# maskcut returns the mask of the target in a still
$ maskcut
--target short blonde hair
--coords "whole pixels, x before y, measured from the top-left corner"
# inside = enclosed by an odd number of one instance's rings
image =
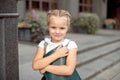
[[[69,27],[70,25],[71,15],[68,11],[64,10],[59,10],[55,9],[57,10],[50,10],[47,15],[47,25],[49,25],[50,21],[50,17],[53,16],[66,17],[67,19],[67,23]]]

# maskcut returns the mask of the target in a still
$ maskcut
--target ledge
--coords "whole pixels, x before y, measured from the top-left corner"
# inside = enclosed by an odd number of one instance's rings
[[[0,18],[16,18],[20,15],[18,13],[0,13]]]

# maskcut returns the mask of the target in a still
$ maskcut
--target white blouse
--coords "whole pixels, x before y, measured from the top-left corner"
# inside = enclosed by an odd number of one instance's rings
[[[70,50],[70,49],[74,48],[78,48],[75,42],[76,41],[72,41],[69,39],[64,39],[64,41],[60,43],[55,43],[51,42],[51,38],[45,38],[45,39],[41,41],[38,45],[38,47],[40,47],[44,49],[44,43],[47,42],[48,44],[46,47],[46,53],[47,53],[51,50],[60,45],[63,45],[64,46],[68,44],[67,48]]]

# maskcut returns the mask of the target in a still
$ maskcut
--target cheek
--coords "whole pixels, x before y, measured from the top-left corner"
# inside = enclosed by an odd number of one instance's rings
[[[61,32],[63,36],[65,36],[67,32],[67,30]]]
[[[61,32],[64,34],[66,34],[67,31],[66,30]]]
[[[68,29],[68,28],[64,30],[64,33],[67,33]]]
[[[49,29],[49,34],[53,34],[55,31],[53,29]]]

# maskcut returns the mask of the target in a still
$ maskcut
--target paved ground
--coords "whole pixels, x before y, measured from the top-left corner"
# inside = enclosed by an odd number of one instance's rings
[[[99,30],[95,35],[79,34],[73,34],[69,33],[67,36],[67,38],[69,38],[75,41],[76,41],[77,44],[79,49],[77,50],[80,51],[85,51],[83,50],[88,49],[92,47],[96,47],[103,44],[114,41],[120,40],[120,31],[114,30]],[[35,44],[20,42],[19,43],[18,47],[19,49],[19,70],[20,80],[40,80],[41,76],[42,76],[38,71],[34,71],[31,66],[33,65],[31,64],[33,57],[34,57],[37,45]],[[120,78],[120,73],[115,75],[117,76],[115,77],[114,78],[113,80],[119,80]]]

